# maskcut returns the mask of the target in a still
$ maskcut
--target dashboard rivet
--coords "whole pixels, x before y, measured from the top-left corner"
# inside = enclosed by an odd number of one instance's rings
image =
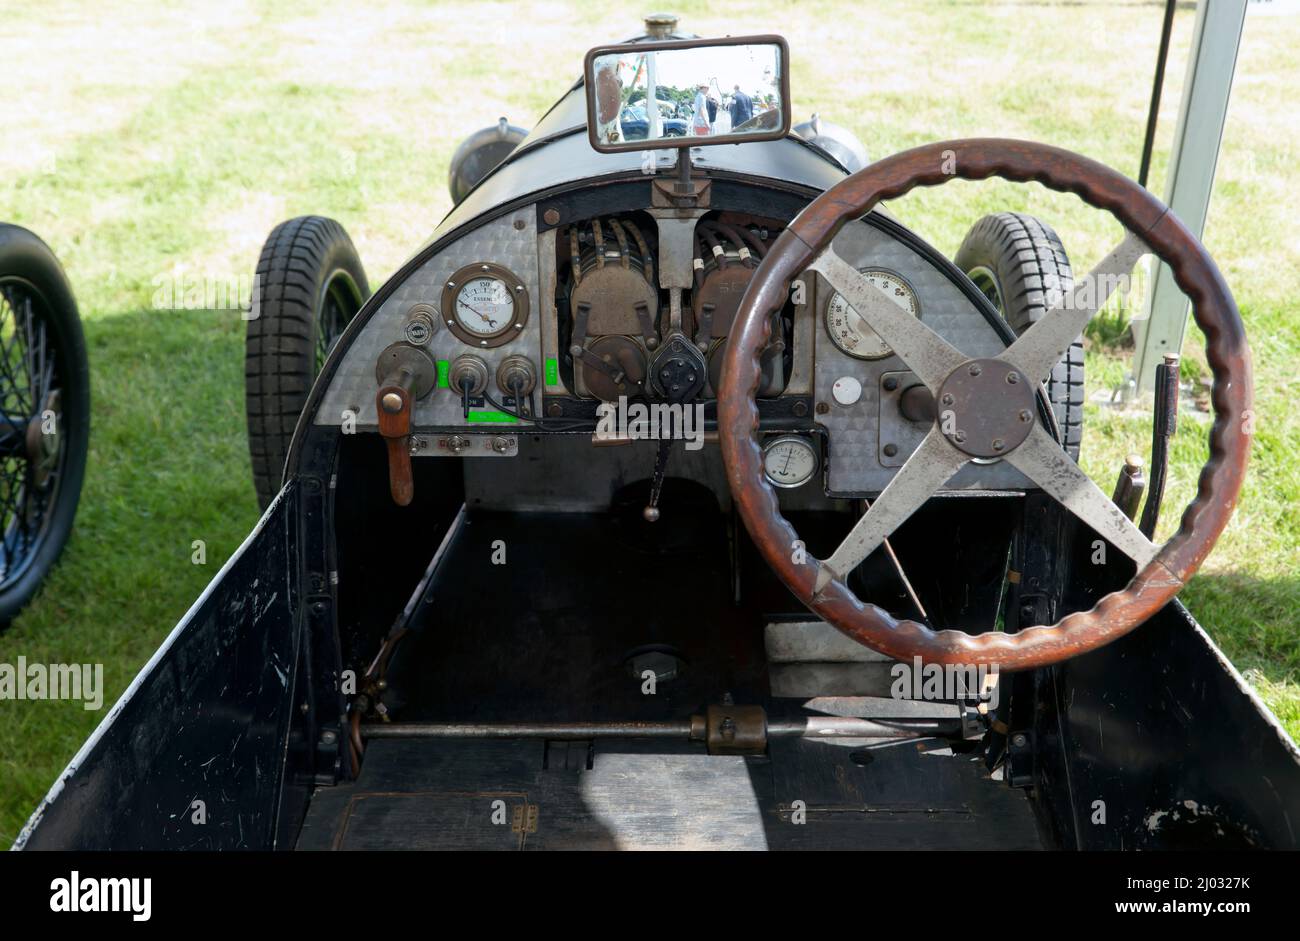
[[[546,224],[552,226],[557,225],[560,221],[561,217],[559,211],[554,208],[549,208],[544,212],[543,219]]]
[[[897,389],[899,384],[898,377],[890,376],[884,379],[883,386],[886,391],[893,391]]]
[[[885,456],[890,457],[896,456],[898,452],[898,446],[892,443],[888,443],[882,449]]]
[[[980,375],[982,370],[980,364],[972,364],[969,368],[969,374],[974,377]]]

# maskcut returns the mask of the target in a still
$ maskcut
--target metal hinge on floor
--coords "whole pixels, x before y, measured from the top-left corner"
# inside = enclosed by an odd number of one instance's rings
[[[538,805],[530,804],[521,804],[513,807],[511,829],[512,833],[520,834],[524,833],[535,834],[538,828],[539,810]]]

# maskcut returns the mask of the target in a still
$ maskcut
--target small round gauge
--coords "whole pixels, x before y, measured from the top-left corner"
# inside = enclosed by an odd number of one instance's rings
[[[528,294],[525,286],[519,278],[502,266],[489,263],[478,263],[460,268],[445,284],[442,297],[442,314],[450,331],[465,343],[482,348],[489,348],[503,345],[522,332],[528,317]]]
[[[820,467],[820,460],[815,444],[806,438],[795,435],[784,435],[765,442],[763,449],[763,459],[765,475],[770,483],[779,488],[795,488],[805,484],[814,477]]]
[[[847,355],[864,360],[878,360],[892,355],[892,350],[837,291],[830,299],[825,310],[825,323],[828,334],[836,346]],[[919,302],[912,286],[898,274],[887,269],[869,268],[859,269],[868,282],[885,293],[900,307],[916,318],[920,316]]]

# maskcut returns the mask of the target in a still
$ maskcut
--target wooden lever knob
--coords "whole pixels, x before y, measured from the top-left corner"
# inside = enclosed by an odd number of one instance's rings
[[[412,502],[414,489],[410,453],[410,438],[412,399],[409,389],[410,373],[403,373],[381,386],[376,396],[379,430],[387,445],[390,489],[394,501],[401,506],[407,506]]]

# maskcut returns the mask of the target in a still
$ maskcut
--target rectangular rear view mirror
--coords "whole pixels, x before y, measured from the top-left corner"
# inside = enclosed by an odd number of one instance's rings
[[[596,151],[611,152],[770,140],[785,137],[791,127],[787,44],[781,36],[762,35],[716,39],[624,44],[598,47],[587,53],[584,64],[589,140]]]

